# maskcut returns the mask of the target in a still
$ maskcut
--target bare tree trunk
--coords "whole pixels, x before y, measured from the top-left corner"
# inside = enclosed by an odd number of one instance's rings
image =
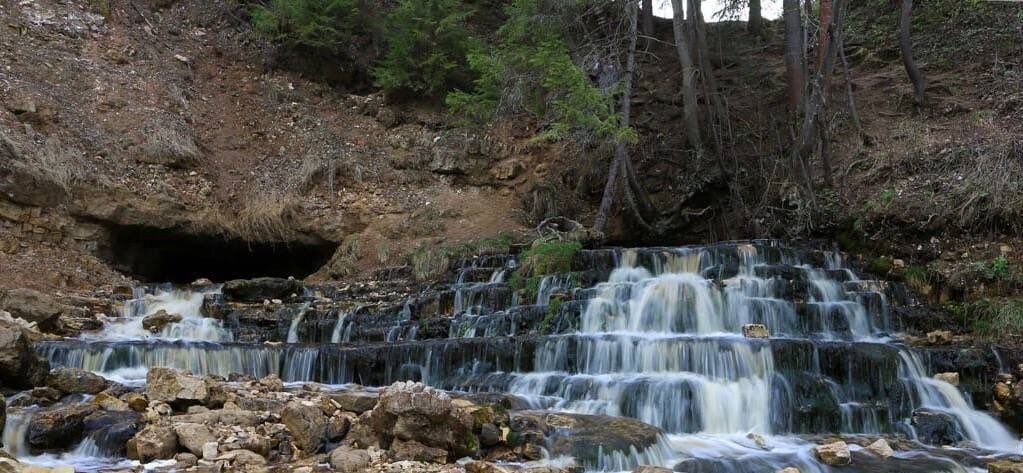
[[[784,51],[784,56],[786,68],[788,105],[790,110],[794,114],[799,112],[801,106],[805,81],[804,72],[804,60],[800,21],[800,5],[799,0],[783,0],[783,12],[785,32]]]
[[[700,133],[696,87],[696,71],[692,59],[685,29],[685,22],[683,4],[683,0],[672,0],[673,16],[673,29],[676,49],[682,66],[683,91],[683,114],[685,126],[690,147],[699,150],[702,146]]]
[[[844,49],[844,30],[839,30],[835,39],[839,56],[842,66],[845,79],[846,91],[850,115],[858,135],[862,138],[864,133],[856,105],[855,98],[853,91],[852,80],[847,58]]]
[[[637,1],[631,0],[625,6],[629,21],[629,43],[626,61],[626,68],[620,105],[621,113],[621,126],[626,127],[630,126],[633,84],[636,67],[635,52],[636,54],[638,32],[637,27]],[[621,175],[619,174],[626,172],[626,162],[629,158],[627,144],[624,140],[620,139],[616,142],[615,155],[612,162],[601,203],[593,228],[601,232],[606,232],[607,221],[617,193]]]
[[[912,54],[911,27],[913,4],[913,0],[902,0],[899,29],[898,36],[902,59],[906,70],[914,88],[914,101],[919,106],[925,105],[926,101],[925,88],[926,90],[926,81],[915,62]]]
[[[654,36],[654,23],[653,0],[643,0],[642,9],[642,34],[648,38]]]
[[[833,71],[836,41],[828,41],[822,66],[817,72],[811,89],[809,98],[804,103],[804,113],[800,143],[795,152],[796,158],[801,168],[805,170],[807,160],[819,143],[819,139],[828,137],[826,131],[822,131],[822,117],[826,111],[828,103],[828,93],[827,88],[828,78]],[[843,0],[835,0],[836,8],[828,31],[832,32],[838,29],[841,18]],[[823,155],[828,151],[827,146],[822,146],[822,164],[826,183],[830,183],[831,178],[830,157]],[[812,184],[808,172],[803,176],[808,190]]]
[[[749,10],[747,27],[750,34],[760,36],[763,32],[763,20],[762,15],[761,0],[749,0]]]
[[[820,0],[819,17],[819,33],[817,67],[819,70],[823,65],[826,51],[828,48],[828,42],[830,37],[829,33],[829,29],[831,25],[833,13],[832,8],[832,0]]]

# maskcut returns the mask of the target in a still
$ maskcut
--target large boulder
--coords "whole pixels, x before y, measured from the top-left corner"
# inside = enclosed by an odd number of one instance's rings
[[[52,370],[47,377],[46,385],[59,391],[65,394],[97,394],[105,390],[109,385],[108,381],[104,378],[91,372],[76,368],[72,368],[60,367]]]
[[[170,368],[152,368],[148,371],[146,383],[146,394],[150,401],[161,401],[178,406],[201,404],[205,403],[209,397],[209,391],[204,379]]]
[[[342,410],[359,414],[372,410],[377,404],[379,397],[379,393],[363,391],[344,391],[340,392],[327,394],[326,396],[337,403]]]
[[[303,294],[303,284],[295,279],[275,278],[264,277],[266,278],[244,279],[227,281],[222,288],[222,292],[226,300],[237,302],[259,302],[272,299],[287,299],[293,294]]]
[[[281,412],[281,419],[291,433],[297,447],[307,454],[317,453],[325,442],[327,434],[327,418],[319,406],[305,403],[298,401],[294,401],[287,404]]]
[[[0,320],[0,385],[8,388],[25,389],[44,384],[49,368],[48,362],[43,358],[37,355],[33,349],[27,332],[17,324]]]
[[[949,413],[925,409],[918,409],[913,412],[911,423],[916,432],[918,439],[924,443],[938,446],[953,445],[965,439],[959,428],[956,418]]]
[[[400,439],[395,439],[391,444],[389,451],[392,459],[398,461],[412,461],[434,463],[447,463],[448,452],[442,449],[424,445],[414,440],[404,441]]]
[[[125,446],[138,432],[143,423],[141,414],[131,411],[96,411],[87,416],[83,422],[84,431],[97,442],[97,447],[103,452],[112,456],[124,456],[126,452]]]
[[[160,333],[168,324],[179,322],[182,320],[182,316],[177,314],[170,314],[164,310],[160,310],[155,313],[147,316],[143,318],[142,323],[143,328],[148,331],[154,333]]]
[[[369,453],[365,450],[354,449],[347,446],[340,446],[329,453],[329,462],[331,466],[340,473],[359,473],[364,471],[369,467],[371,460]]]
[[[1011,460],[998,460],[987,464],[987,471],[990,473],[1023,473],[1023,462],[1019,462]]]
[[[851,451],[846,443],[841,441],[834,442],[814,447],[814,451],[817,457],[822,463],[833,466],[841,466],[850,464],[852,461]]]
[[[213,434],[209,428],[202,424],[194,423],[179,423],[172,426],[177,436],[179,445],[198,457],[202,457],[204,445],[208,443],[216,443],[217,439]]]
[[[52,297],[35,290],[18,288],[20,289],[0,290],[0,308],[9,312],[14,317],[21,318],[29,322],[36,323],[40,328],[47,329],[52,328],[57,319],[62,313],[72,311],[71,307],[56,302]]]
[[[163,426],[151,425],[134,435],[136,436],[128,442],[127,449],[128,457],[147,463],[156,460],[173,458],[176,453],[178,448],[177,437],[172,428]]]
[[[381,394],[378,403],[367,418],[368,424],[377,435],[382,447],[388,447],[395,438],[404,441],[413,440],[427,446],[445,450],[452,454],[452,460],[477,453],[479,441],[474,432],[474,419],[471,411],[459,406],[447,393],[428,387],[420,383],[406,382],[397,382],[385,389]]]
[[[65,449],[71,447],[82,439],[85,428],[84,422],[86,417],[95,411],[95,407],[89,404],[74,404],[68,406],[64,406],[37,413],[33,415],[28,425],[27,440],[29,447],[38,450]]]
[[[511,442],[524,451],[538,451],[540,447],[546,446],[551,455],[573,456],[580,464],[595,467],[599,462],[598,451],[606,455],[618,452],[627,455],[634,451],[641,452],[655,445],[664,433],[661,429],[631,418],[549,412],[543,411],[522,411],[511,414],[510,420],[511,428],[513,433]]]

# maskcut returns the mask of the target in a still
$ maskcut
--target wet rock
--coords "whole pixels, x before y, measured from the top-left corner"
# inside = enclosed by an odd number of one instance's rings
[[[476,453],[478,441],[473,431],[474,420],[468,410],[457,408],[450,395],[419,383],[399,382],[393,384],[384,390],[376,407],[372,410],[368,420],[369,424],[382,441],[382,445],[389,446],[391,441],[396,438],[405,441],[414,440],[427,446],[446,450],[458,458]]]
[[[151,368],[148,372],[146,380],[146,395],[152,401],[161,401],[171,404],[181,406],[205,403],[210,395],[205,381],[201,378],[170,368]]]
[[[396,438],[392,443],[389,449],[392,459],[400,461],[404,460],[434,463],[447,463],[448,452],[442,449],[429,447],[414,440],[404,441]]]
[[[294,439],[297,447],[309,454],[318,452],[325,442],[327,430],[327,419],[320,407],[313,405],[308,405],[298,401],[294,401],[285,406],[281,413],[281,418]]]
[[[174,466],[175,470],[181,470],[189,468],[198,465],[198,457],[191,453],[182,452],[184,453],[178,453],[174,458],[177,463]]]
[[[877,440],[866,447],[867,450],[882,458],[886,458],[890,457],[894,455],[894,450],[890,446],[886,440],[882,438]]]
[[[346,417],[329,417],[327,425],[327,440],[334,442],[339,441],[347,435],[351,425],[350,420]]]
[[[633,469],[631,473],[670,473],[673,471],[671,469],[663,467],[646,465],[642,465]]]
[[[378,393],[359,391],[347,391],[349,392],[328,393],[327,397],[338,403],[342,410],[352,412],[359,414],[372,410],[377,404],[379,397]]]
[[[583,465],[594,466],[598,464],[598,451],[606,455],[619,452],[629,454],[634,451],[642,451],[656,444],[663,433],[661,429],[631,418],[547,412],[543,411],[521,411],[510,414],[511,429],[516,440],[514,444],[521,449],[528,447],[538,451],[546,443],[551,455],[561,455],[572,456]]]
[[[484,447],[492,447],[498,445],[503,441],[501,431],[494,424],[486,423],[481,426],[479,438],[481,443]]]
[[[109,411],[125,411],[130,410],[128,403],[104,391],[96,395],[90,402],[101,409]]]
[[[110,455],[125,456],[125,445],[137,434],[143,423],[141,415],[132,411],[96,411],[86,417],[83,424],[84,430],[96,443],[102,452]]]
[[[177,437],[173,429],[163,426],[150,425],[138,433],[128,444],[128,457],[147,463],[156,460],[173,458],[176,453],[178,448]]]
[[[924,409],[918,409],[912,413],[911,423],[915,430],[919,440],[924,443],[937,446],[952,445],[964,439],[963,435],[959,432],[957,420],[950,414],[943,412]]]
[[[341,473],[359,473],[365,470],[371,464],[371,458],[368,452],[365,450],[354,449],[347,446],[340,446],[329,453],[329,464],[336,470]]]
[[[756,338],[765,339],[770,337],[769,331],[765,325],[761,324],[747,324],[742,326],[742,332],[744,337],[749,338]]]
[[[799,469],[797,468],[792,467],[788,467],[777,471],[776,473],[801,473]]]
[[[175,314],[170,314],[164,310],[160,310],[155,313],[147,316],[142,321],[142,325],[144,329],[154,333],[160,333],[168,324],[175,323],[182,321],[182,316]]]
[[[934,375],[934,379],[941,381],[957,386],[960,384],[960,377],[959,373],[955,372],[949,372],[945,373],[938,373]]]
[[[1010,460],[999,460],[987,464],[987,471],[990,473],[1023,473],[1023,463]]]
[[[130,393],[125,395],[124,399],[130,409],[136,412],[143,412],[147,409],[149,405],[149,401],[143,394],[137,393]]]
[[[88,415],[95,411],[95,407],[88,404],[77,404],[36,413],[28,424],[27,440],[30,447],[41,450],[54,449],[67,449],[82,439],[85,419]]]
[[[196,456],[202,456],[204,445],[211,442],[216,443],[216,439],[210,430],[205,425],[194,423],[179,423],[173,425],[174,432],[177,436],[179,445],[183,447]]]
[[[35,353],[27,333],[22,327],[14,323],[4,321],[0,321],[0,385],[10,388],[25,389],[44,384],[49,370],[49,365],[47,361]]]
[[[65,394],[97,394],[107,389],[109,383],[105,378],[90,372],[81,369],[73,368],[57,368],[52,370],[47,377],[46,385]]]
[[[226,282],[222,288],[222,292],[226,300],[238,302],[260,302],[271,299],[289,299],[292,294],[300,294],[304,293],[302,284],[299,280],[279,278],[254,278],[256,279],[233,280]]]
[[[852,461],[851,451],[846,443],[842,441],[838,441],[832,443],[821,445],[814,447],[814,451],[818,459],[823,463],[832,466],[849,465]]]

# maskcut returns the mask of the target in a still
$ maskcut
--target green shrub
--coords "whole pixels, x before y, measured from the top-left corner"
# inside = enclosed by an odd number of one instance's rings
[[[977,301],[946,305],[947,309],[966,326],[970,327],[976,334],[997,339],[1012,335],[1023,333],[1023,299],[1019,298],[989,299],[985,298]]]
[[[574,241],[554,241],[537,245],[525,251],[520,255],[521,267],[520,272],[533,276],[549,274],[566,273],[571,271],[573,257],[582,249],[581,243]]]
[[[389,91],[405,90],[437,96],[464,81],[467,75],[466,55],[472,47],[473,42],[464,23],[471,13],[460,0],[402,0],[398,7],[387,17],[384,37],[387,47],[387,53],[379,66],[372,71],[378,85]]]
[[[515,0],[506,9],[508,19],[497,32],[498,44],[489,50],[478,50],[468,54],[468,65],[477,77],[471,90],[454,92],[448,95],[446,102],[452,111],[474,122],[488,122],[500,115],[526,113],[544,121],[544,131],[535,139],[545,141],[555,141],[567,138],[573,130],[601,138],[635,140],[635,132],[621,124],[614,93],[601,91],[574,61],[563,31],[564,17],[573,14],[572,10],[550,12],[548,3],[537,0]]]
[[[344,55],[345,49],[361,30],[357,0],[270,0],[269,3],[255,6],[252,11],[252,22],[254,30],[266,39],[290,49],[304,49],[317,51],[330,55]]]
[[[990,280],[999,280],[1009,278],[1009,263],[1007,259],[1004,255],[1000,255],[987,264],[982,264],[985,277]]]

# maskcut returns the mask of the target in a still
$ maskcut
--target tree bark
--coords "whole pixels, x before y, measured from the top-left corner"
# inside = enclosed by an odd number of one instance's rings
[[[763,20],[762,15],[761,0],[749,0],[749,10],[747,26],[748,31],[750,34],[760,36],[763,32]]]
[[[614,203],[622,173],[626,172],[626,162],[629,158],[627,144],[624,140],[619,139],[616,144],[615,151],[598,214],[595,219],[594,228],[602,233],[606,231],[608,217]],[[629,1],[625,6],[629,21],[629,43],[626,61],[626,68],[620,105],[621,113],[621,126],[626,127],[630,126],[631,112],[631,100],[636,64],[635,56],[638,35],[637,26],[637,1]]]
[[[800,110],[802,102],[805,83],[804,72],[804,60],[800,20],[800,0],[783,0],[783,12],[785,32],[784,51],[784,58],[786,67],[788,103],[790,111],[794,114]]]
[[[925,88],[926,90],[926,80],[913,59],[912,51],[911,32],[911,27],[913,4],[913,0],[901,0],[901,10],[898,36],[902,59],[906,70],[914,89],[914,100],[917,106],[924,106],[926,102]]]
[[[830,37],[829,30],[831,26],[833,13],[832,8],[832,0],[820,0],[819,5],[819,33],[817,67],[819,70],[823,65],[826,52],[828,48],[828,42]]]
[[[673,27],[676,50],[682,67],[683,91],[683,117],[688,140],[691,148],[698,149],[702,148],[698,112],[699,108],[696,91],[696,71],[692,59],[685,29],[685,15],[683,5],[683,0],[672,0],[673,16]]]
[[[828,78],[833,71],[834,65],[836,41],[828,41],[822,66],[817,72],[808,98],[805,102],[805,106],[800,143],[796,151],[796,160],[804,173],[805,184],[809,190],[812,184],[809,173],[805,171],[807,160],[819,143],[821,137],[827,138],[827,132],[822,130],[822,117],[827,109],[828,99]],[[834,32],[840,28],[839,24],[842,20],[842,8],[843,0],[835,0],[836,8],[828,31]],[[826,183],[830,185],[831,178],[830,157],[826,155],[828,149],[826,145],[822,147],[822,166]]]
[[[648,38],[654,36],[654,23],[653,0],[643,0],[642,9],[642,34]]]

